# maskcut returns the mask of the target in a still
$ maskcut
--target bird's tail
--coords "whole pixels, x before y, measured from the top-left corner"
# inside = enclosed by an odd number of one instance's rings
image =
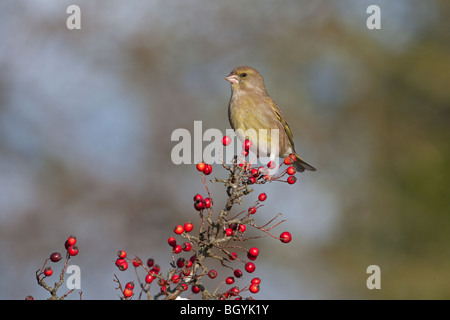
[[[316,171],[316,168],[315,168],[307,163],[303,160],[301,159],[297,153],[294,153],[296,158],[296,160],[293,165],[295,165],[294,166],[298,172],[302,172],[306,170],[312,171]]]

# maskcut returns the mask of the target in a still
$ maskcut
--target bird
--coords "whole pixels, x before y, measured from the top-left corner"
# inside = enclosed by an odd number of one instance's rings
[[[234,68],[231,72],[225,79],[230,82],[231,90],[231,95],[228,108],[228,116],[231,127],[236,131],[236,135],[242,140],[249,139],[254,146],[257,141],[256,153],[257,157],[271,154],[271,134],[273,129],[278,129],[278,154],[274,155],[282,158],[286,158],[293,155],[295,156],[295,161],[293,165],[298,172],[311,171],[316,171],[316,169],[301,158],[296,152],[294,148],[294,144],[293,135],[284,115],[278,106],[270,97],[266,89],[263,77],[255,68],[248,66],[239,66]],[[260,129],[267,129],[267,139],[263,139]]]

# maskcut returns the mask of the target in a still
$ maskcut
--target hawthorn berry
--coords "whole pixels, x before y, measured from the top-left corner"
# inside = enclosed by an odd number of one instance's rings
[[[152,267],[153,267],[155,262],[154,259],[150,258],[147,260],[147,266],[151,268]]]
[[[236,252],[232,252],[230,256],[229,257],[230,260],[235,260],[237,257],[237,253]]]
[[[193,198],[194,202],[202,201],[203,200],[203,196],[199,194],[196,194]]]
[[[145,282],[148,283],[152,283],[154,279],[154,276],[150,274],[147,274],[145,278]]]
[[[251,207],[248,209],[248,213],[251,214],[255,214],[256,212],[256,207],[252,206],[254,207]]]
[[[251,284],[249,288],[249,291],[254,294],[257,294],[255,293],[259,292],[259,285],[255,284]]]
[[[174,233],[179,235],[183,233],[184,231],[184,229],[182,225],[177,225],[174,230]]]
[[[67,252],[68,252],[70,256],[76,256],[79,252],[78,246],[74,245],[70,245],[67,250]]]
[[[128,264],[126,260],[122,258],[117,258],[116,262],[115,263],[117,267],[118,267],[120,271],[124,271],[128,268]]]
[[[217,274],[217,271],[216,271],[212,269],[212,271],[211,269],[208,273],[208,276],[212,279],[216,278]]]
[[[258,199],[261,201],[265,201],[267,199],[267,195],[265,193],[261,193],[260,195],[259,193]]]
[[[134,282],[128,282],[125,286],[125,288],[132,290],[133,290],[135,286]]]
[[[51,276],[53,273],[53,271],[51,267],[46,267],[44,270],[44,275],[47,276]]]
[[[239,227],[239,231],[243,233],[246,231],[246,225],[244,224],[240,224]]]
[[[252,176],[251,178],[250,176],[247,180],[247,184],[254,184],[256,182],[256,178]]]
[[[292,239],[292,237],[290,233],[286,231],[282,233],[281,233],[280,237],[280,241],[284,243],[289,243]]]
[[[190,222],[186,222],[184,225],[184,231],[187,232],[191,232],[193,229],[193,223],[189,221]]]
[[[176,264],[178,268],[183,268],[185,265],[185,259],[181,257],[179,259],[178,257]]]
[[[179,285],[180,289],[183,291],[187,290],[188,286],[186,283],[183,283]]]
[[[192,247],[191,243],[187,242],[184,242],[182,245],[182,250],[186,252],[189,252],[192,248]]]
[[[245,269],[248,273],[252,273],[254,272],[256,268],[254,263],[252,262],[247,262],[245,265]]]
[[[248,253],[252,256],[257,257],[259,254],[259,249],[255,247],[253,247],[249,249]]]
[[[243,272],[239,269],[235,269],[234,272],[233,271],[235,277],[240,278],[243,276]]]
[[[251,148],[252,144],[252,142],[250,140],[246,139],[245,140],[243,144],[243,148],[246,152],[247,151]]]
[[[210,208],[211,204],[212,203],[210,198],[208,197],[209,198],[204,198],[203,202],[204,201],[205,208]]]
[[[206,201],[203,200],[203,199],[200,201],[196,201],[194,204],[194,208],[198,211],[200,211],[206,208]]]
[[[195,285],[194,284],[191,288],[192,292],[195,294],[199,293],[201,291],[199,287]]]
[[[294,166],[289,166],[286,170],[286,172],[290,175],[294,175],[296,172],[296,170]]]
[[[202,172],[206,166],[207,165],[203,162],[201,162],[197,164],[196,167],[199,172]]]
[[[121,250],[119,250],[117,254],[119,258],[126,258],[127,254],[125,251]]]
[[[134,267],[138,267],[142,265],[143,265],[142,261],[141,259],[137,257],[138,258],[133,259],[132,262]]]
[[[297,180],[298,179],[294,176],[290,176],[287,178],[287,182],[290,184],[294,184]]]
[[[225,231],[226,236],[232,236],[233,232],[232,228],[226,228]]]
[[[261,174],[260,173],[258,169],[254,168],[252,168],[251,171],[251,175],[256,178],[257,177]]]
[[[269,161],[267,165],[268,168],[270,169],[274,169],[276,167],[276,163],[273,161]]]
[[[133,290],[126,288],[125,288],[123,292],[124,297],[127,298],[131,297],[133,294]]]
[[[71,245],[75,245],[77,241],[76,237],[72,235],[67,239],[67,242],[69,246]]]
[[[179,275],[177,274],[173,274],[172,278],[171,279],[172,283],[176,283],[180,282],[181,279]]]
[[[291,157],[289,156],[284,159],[284,164],[289,166],[290,165],[291,165],[296,161]]]
[[[228,277],[227,277],[225,281],[227,285],[228,283],[229,285],[234,283],[235,282],[234,277],[230,277],[232,276]]]
[[[260,278],[256,277],[252,279],[251,282],[253,284],[259,285],[261,281]]]
[[[53,262],[57,262],[61,260],[61,254],[59,252],[55,252],[50,255],[50,260]]]
[[[174,246],[176,245],[176,241],[175,237],[172,236],[168,238],[168,244],[173,247]]]
[[[181,245],[175,245],[173,248],[173,253],[176,253],[177,254],[181,252],[182,250],[182,249]]]
[[[232,141],[230,137],[228,136],[224,136],[222,140],[222,143],[224,146],[228,146],[231,142]]]
[[[207,163],[204,169],[203,168],[203,172],[206,176],[207,175],[211,174],[212,170],[212,166],[208,164]]]
[[[253,261],[257,259],[257,256],[254,256],[249,253],[247,253],[247,257],[248,259]]]

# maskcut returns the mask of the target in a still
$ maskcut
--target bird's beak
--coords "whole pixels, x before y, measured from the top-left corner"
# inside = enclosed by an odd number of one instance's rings
[[[237,75],[232,73],[224,78],[232,84],[237,84],[239,83],[239,79]]]

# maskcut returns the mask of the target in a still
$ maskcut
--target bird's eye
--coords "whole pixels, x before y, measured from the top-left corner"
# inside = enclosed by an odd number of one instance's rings
[[[241,77],[247,77],[247,73],[243,73],[242,72]]]

